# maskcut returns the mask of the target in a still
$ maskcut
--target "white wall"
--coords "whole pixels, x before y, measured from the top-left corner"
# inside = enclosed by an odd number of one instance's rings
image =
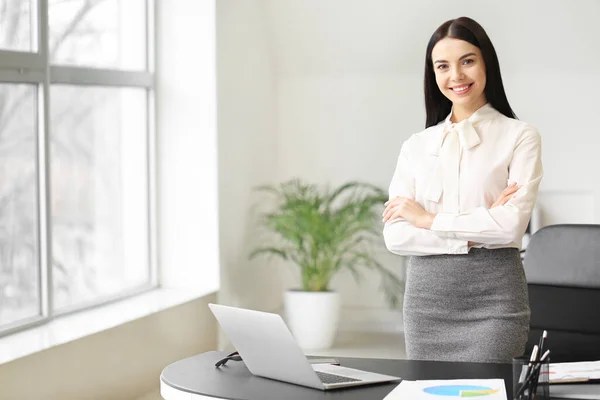
[[[500,58],[504,81],[511,104],[519,117],[537,126],[543,134],[545,177],[541,187],[540,202],[544,223],[575,222],[600,222],[600,170],[595,152],[600,145],[599,129],[590,124],[597,106],[593,98],[600,89],[600,77],[592,71],[600,60],[595,38],[600,37],[600,2],[589,0],[574,2],[564,0],[542,1],[390,1],[367,2],[362,0],[320,2],[315,0],[299,2],[270,0],[266,2],[269,27],[272,33],[277,70],[277,95],[279,180],[298,175],[319,182],[361,179],[388,187],[401,143],[413,133],[423,129],[425,117],[422,90],[425,48],[431,34],[444,21],[464,15],[470,16],[482,24],[492,39]],[[357,289],[348,275],[336,280],[336,287],[341,290],[346,307],[384,307],[381,296],[374,293],[372,284]],[[402,270],[399,258],[384,257],[384,262],[390,268]]]
[[[217,299],[213,294],[89,336],[7,363],[0,365],[0,399],[7,400],[51,399],[70,400],[130,400],[159,389],[159,374],[166,366],[180,359],[217,348],[217,324],[207,305]]]
[[[600,91],[600,77],[594,70],[600,61],[596,40],[600,35],[600,2],[594,0],[508,1],[456,0],[449,2],[429,0],[380,0],[376,2],[360,0],[302,0],[264,0],[251,2],[226,1],[217,5],[221,10],[218,20],[219,32],[237,32],[237,38],[218,42],[219,51],[230,56],[219,56],[219,74],[226,73],[228,80],[219,79],[219,110],[244,103],[239,97],[255,99],[258,103],[247,107],[260,107],[260,115],[270,115],[276,122],[270,133],[261,135],[262,143],[277,154],[277,159],[269,158],[275,174],[266,172],[261,176],[279,181],[296,175],[317,182],[339,183],[359,178],[387,188],[401,143],[413,133],[423,129],[425,116],[422,89],[425,48],[431,34],[444,21],[464,15],[472,17],[483,25],[496,47],[509,100],[519,118],[538,126],[543,138],[543,160],[546,172],[539,199],[544,224],[567,222],[600,224],[600,170],[595,152],[600,145],[600,130],[593,125],[597,103],[592,97]],[[334,287],[341,291],[346,312],[361,309],[374,316],[386,308],[382,297],[377,290],[377,275],[369,275],[364,285],[356,286],[348,274],[343,274],[334,280]],[[255,145],[235,155],[249,164],[264,162],[265,152],[256,153]],[[402,275],[403,259],[382,253],[382,262]],[[231,129],[223,130],[224,124],[243,125],[238,121],[222,121],[227,115],[219,112],[219,137],[231,138]],[[221,186],[228,184],[236,172],[221,160]],[[256,290],[253,295],[258,303],[264,304],[279,294]],[[248,243],[242,240],[226,251],[236,254]],[[287,274],[282,285],[291,287],[297,280]],[[225,15],[238,17],[235,29]],[[268,101],[255,95],[269,90]],[[266,123],[254,118],[251,127]],[[246,185],[246,179],[236,179],[236,184]],[[235,86],[229,79],[240,81]]]
[[[156,86],[157,129],[156,148],[157,166],[158,262],[161,273],[160,281],[163,286],[205,292],[219,289],[219,260],[218,221],[217,170],[216,85],[215,2],[211,1],[178,0],[173,2],[157,2]]]
[[[218,300],[225,304],[268,310],[277,310],[281,301],[280,271],[264,260],[248,261],[248,256],[255,243],[256,220],[252,210],[255,199],[253,187],[272,182],[276,177],[277,166],[276,133],[275,67],[262,2],[254,0],[218,0],[217,5],[217,51],[219,198],[219,225],[221,272],[221,289]]]
[[[344,73],[330,76],[283,76],[279,78],[277,113],[279,120],[278,152],[281,160],[278,170],[278,179],[283,180],[297,175],[313,182],[340,184],[350,180],[363,180],[387,189],[401,140],[397,128],[402,126],[413,131],[419,130],[419,121],[406,121],[399,109],[412,106],[410,96],[399,96],[404,91],[418,92],[420,86],[418,76],[352,74]],[[332,287],[342,293],[343,304],[347,307],[385,307],[383,297],[378,289],[379,276],[368,271],[364,274],[367,279],[358,287],[349,273],[342,273],[333,280]],[[378,248],[382,262],[402,279],[403,275],[403,259],[389,254],[381,242]],[[288,286],[293,286],[293,282],[287,281]]]

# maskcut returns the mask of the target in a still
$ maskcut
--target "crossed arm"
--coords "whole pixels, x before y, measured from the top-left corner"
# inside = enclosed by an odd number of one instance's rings
[[[392,223],[405,222],[404,231],[412,230],[413,235],[417,234],[423,236],[424,241],[433,240],[438,243],[442,242],[447,247],[450,254],[457,252],[463,252],[465,249],[464,244],[465,240],[452,241],[438,240],[423,232],[416,232],[415,229],[430,230],[437,214],[425,211],[421,205],[411,198],[397,196],[383,204],[386,206],[382,216],[383,223]],[[490,208],[504,206],[518,190],[522,186],[512,183],[504,189],[500,195]],[[466,250],[470,247],[479,243],[468,240]],[[437,248],[444,250],[434,243],[432,243],[431,250]],[[407,226],[411,224],[412,229]]]
[[[414,198],[414,180],[408,164],[406,146],[402,148],[390,190],[390,200],[385,203],[386,208],[383,214],[384,228],[384,237],[387,248],[393,253],[403,255],[460,254],[468,253],[469,247],[475,243],[496,244],[506,244],[520,241],[528,223],[535,201],[542,174],[540,151],[540,137],[534,130],[523,135],[516,145],[510,167],[509,180],[522,183],[519,185],[511,184],[503,191],[490,208],[480,207],[461,213],[428,213]]]

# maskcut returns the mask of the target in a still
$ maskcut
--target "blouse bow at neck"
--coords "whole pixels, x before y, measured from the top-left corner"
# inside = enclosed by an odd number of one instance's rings
[[[462,151],[472,149],[481,143],[481,138],[474,127],[498,112],[488,103],[479,109],[468,118],[458,123],[450,122],[452,111],[446,119],[439,135],[432,143],[429,153],[437,157],[428,188],[426,190],[426,198],[431,201],[439,202],[443,193],[443,212],[459,213],[459,194],[458,190],[460,161]]]

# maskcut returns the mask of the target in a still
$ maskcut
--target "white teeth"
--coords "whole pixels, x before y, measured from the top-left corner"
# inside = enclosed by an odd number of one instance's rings
[[[457,92],[463,91],[469,88],[469,85],[465,85],[467,86],[457,87],[452,88],[453,91],[459,91]]]

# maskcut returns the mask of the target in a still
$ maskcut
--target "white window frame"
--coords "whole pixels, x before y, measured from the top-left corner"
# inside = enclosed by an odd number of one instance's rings
[[[59,315],[65,315],[86,309],[98,307],[156,288],[158,284],[157,257],[156,214],[156,180],[155,93],[155,27],[154,0],[146,0],[146,71],[131,71],[99,68],[50,65],[48,53],[48,0],[30,0],[32,8],[31,19],[33,49],[37,47],[37,52],[23,52],[0,49],[0,83],[25,83],[38,85],[37,98],[38,116],[36,129],[37,133],[37,156],[36,161],[39,259],[40,315],[0,327],[0,337],[46,323]],[[48,183],[50,179],[49,146],[50,128],[50,84],[62,84],[87,86],[141,88],[147,91],[147,112],[148,206],[149,280],[144,284],[98,300],[63,309],[57,314],[53,309],[52,261],[51,246],[52,241],[50,200],[51,188]]]

